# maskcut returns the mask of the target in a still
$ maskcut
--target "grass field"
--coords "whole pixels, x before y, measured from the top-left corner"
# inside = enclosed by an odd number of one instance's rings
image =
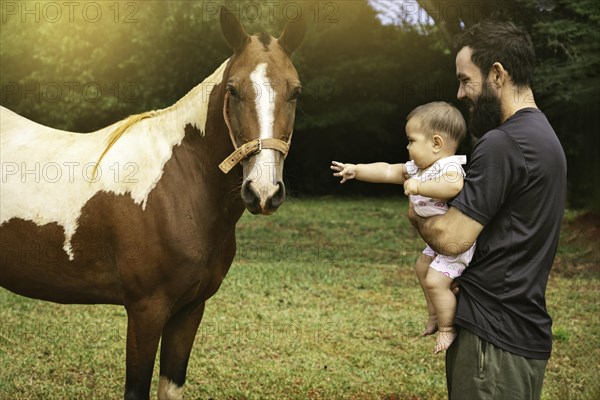
[[[444,357],[432,354],[435,339],[411,340],[419,333],[426,316],[425,304],[412,265],[423,245],[405,218],[407,202],[403,199],[355,199],[321,198],[317,199],[289,199],[278,213],[270,218],[244,215],[238,226],[239,253],[220,291],[209,301],[189,365],[185,398],[195,399],[445,399]],[[0,289],[0,400],[121,399],[124,382],[126,317],[123,307],[60,305],[27,299]],[[547,368],[543,399],[600,399],[600,379],[597,368],[600,355],[599,291],[600,283],[597,222],[580,213],[567,212],[560,247],[547,292],[548,308],[554,319],[554,352]],[[151,395],[155,399],[157,366]]]

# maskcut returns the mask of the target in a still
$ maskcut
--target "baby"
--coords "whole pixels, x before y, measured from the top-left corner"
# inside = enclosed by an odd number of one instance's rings
[[[446,202],[456,196],[462,188],[465,173],[461,165],[466,163],[466,156],[456,156],[455,152],[466,134],[466,124],[461,114],[456,108],[445,102],[432,102],[416,108],[407,117],[406,133],[408,141],[407,147],[411,161],[404,164],[373,163],[369,164],[352,164],[333,161],[331,169],[335,171],[334,176],[341,177],[341,183],[354,179],[369,182],[403,184],[405,193],[413,204],[417,214],[423,217],[428,217],[445,213],[448,209]],[[467,251],[457,256],[446,256],[435,253],[428,245],[417,261],[415,269],[427,302],[429,317],[421,336],[432,335],[439,330],[434,353],[446,350],[456,338],[456,331],[453,325],[456,309],[456,299],[451,290],[452,281],[461,274],[472,259],[475,244]]]

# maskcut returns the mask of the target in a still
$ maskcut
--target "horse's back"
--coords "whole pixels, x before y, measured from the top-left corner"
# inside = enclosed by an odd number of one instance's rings
[[[156,204],[150,211],[145,208],[150,194],[156,187],[163,174],[164,165],[171,157],[173,146],[180,143],[184,132],[165,134],[163,120],[148,119],[131,126],[99,161],[115,129],[130,120],[125,120],[98,131],[87,134],[80,134],[53,129],[33,122],[6,109],[2,109],[2,184],[0,188],[0,238],[2,249],[0,264],[0,285],[25,296],[66,303],[121,303],[123,296],[119,274],[122,268],[131,270],[139,267],[132,264],[153,255],[157,248],[147,248],[146,242],[157,243],[157,234],[165,235],[166,225],[161,222],[162,204]],[[164,195],[153,196],[158,199],[164,199]]]
[[[3,139],[14,132],[24,131],[25,132],[28,130],[37,130],[52,129],[47,127],[40,124],[34,122],[0,105],[0,134]]]
[[[83,258],[75,260],[72,239],[78,227],[81,210],[97,190],[91,181],[93,166],[106,139],[98,134],[79,134],[55,129],[33,122],[3,107],[0,110],[0,124],[2,172],[0,190],[0,239],[2,250],[0,261],[0,285],[14,292],[27,296],[62,302],[118,302],[120,294],[114,268],[110,269],[111,260],[101,254],[112,251],[98,238],[92,239],[93,246],[88,248]],[[94,232],[95,237],[104,228],[100,226]]]
[[[0,155],[2,162],[2,184],[0,190],[0,224],[14,218],[19,218],[32,221],[41,225],[51,223],[62,223],[76,206],[80,206],[94,189],[86,180],[86,174],[91,176],[91,165],[97,158],[103,138],[95,134],[83,135],[54,129],[29,120],[9,110],[2,108],[1,142]]]

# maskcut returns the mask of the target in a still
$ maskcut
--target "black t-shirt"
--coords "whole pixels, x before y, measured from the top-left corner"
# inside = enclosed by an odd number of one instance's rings
[[[557,248],[566,195],[566,161],[562,146],[544,114],[536,108],[527,108],[517,112],[498,128],[486,133],[474,146],[463,189],[449,204],[485,226],[477,239],[473,259],[458,281],[461,287],[455,323],[471,331],[485,340],[512,353],[533,359],[548,359],[552,348],[551,319],[546,310],[545,293],[548,277]]]

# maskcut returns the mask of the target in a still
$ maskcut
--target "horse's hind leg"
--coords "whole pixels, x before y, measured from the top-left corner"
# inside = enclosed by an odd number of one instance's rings
[[[126,307],[128,316],[126,363],[126,373],[125,400],[148,400],[150,396],[150,390],[153,368],[159,341],[167,316],[166,310],[155,301],[149,302],[143,301]]]
[[[162,337],[160,357],[160,377],[158,395],[158,400],[181,400],[186,377],[186,373],[188,362],[195,337],[204,312],[205,304],[203,302],[199,304],[191,304],[185,307],[172,316],[167,323],[163,331]]]

